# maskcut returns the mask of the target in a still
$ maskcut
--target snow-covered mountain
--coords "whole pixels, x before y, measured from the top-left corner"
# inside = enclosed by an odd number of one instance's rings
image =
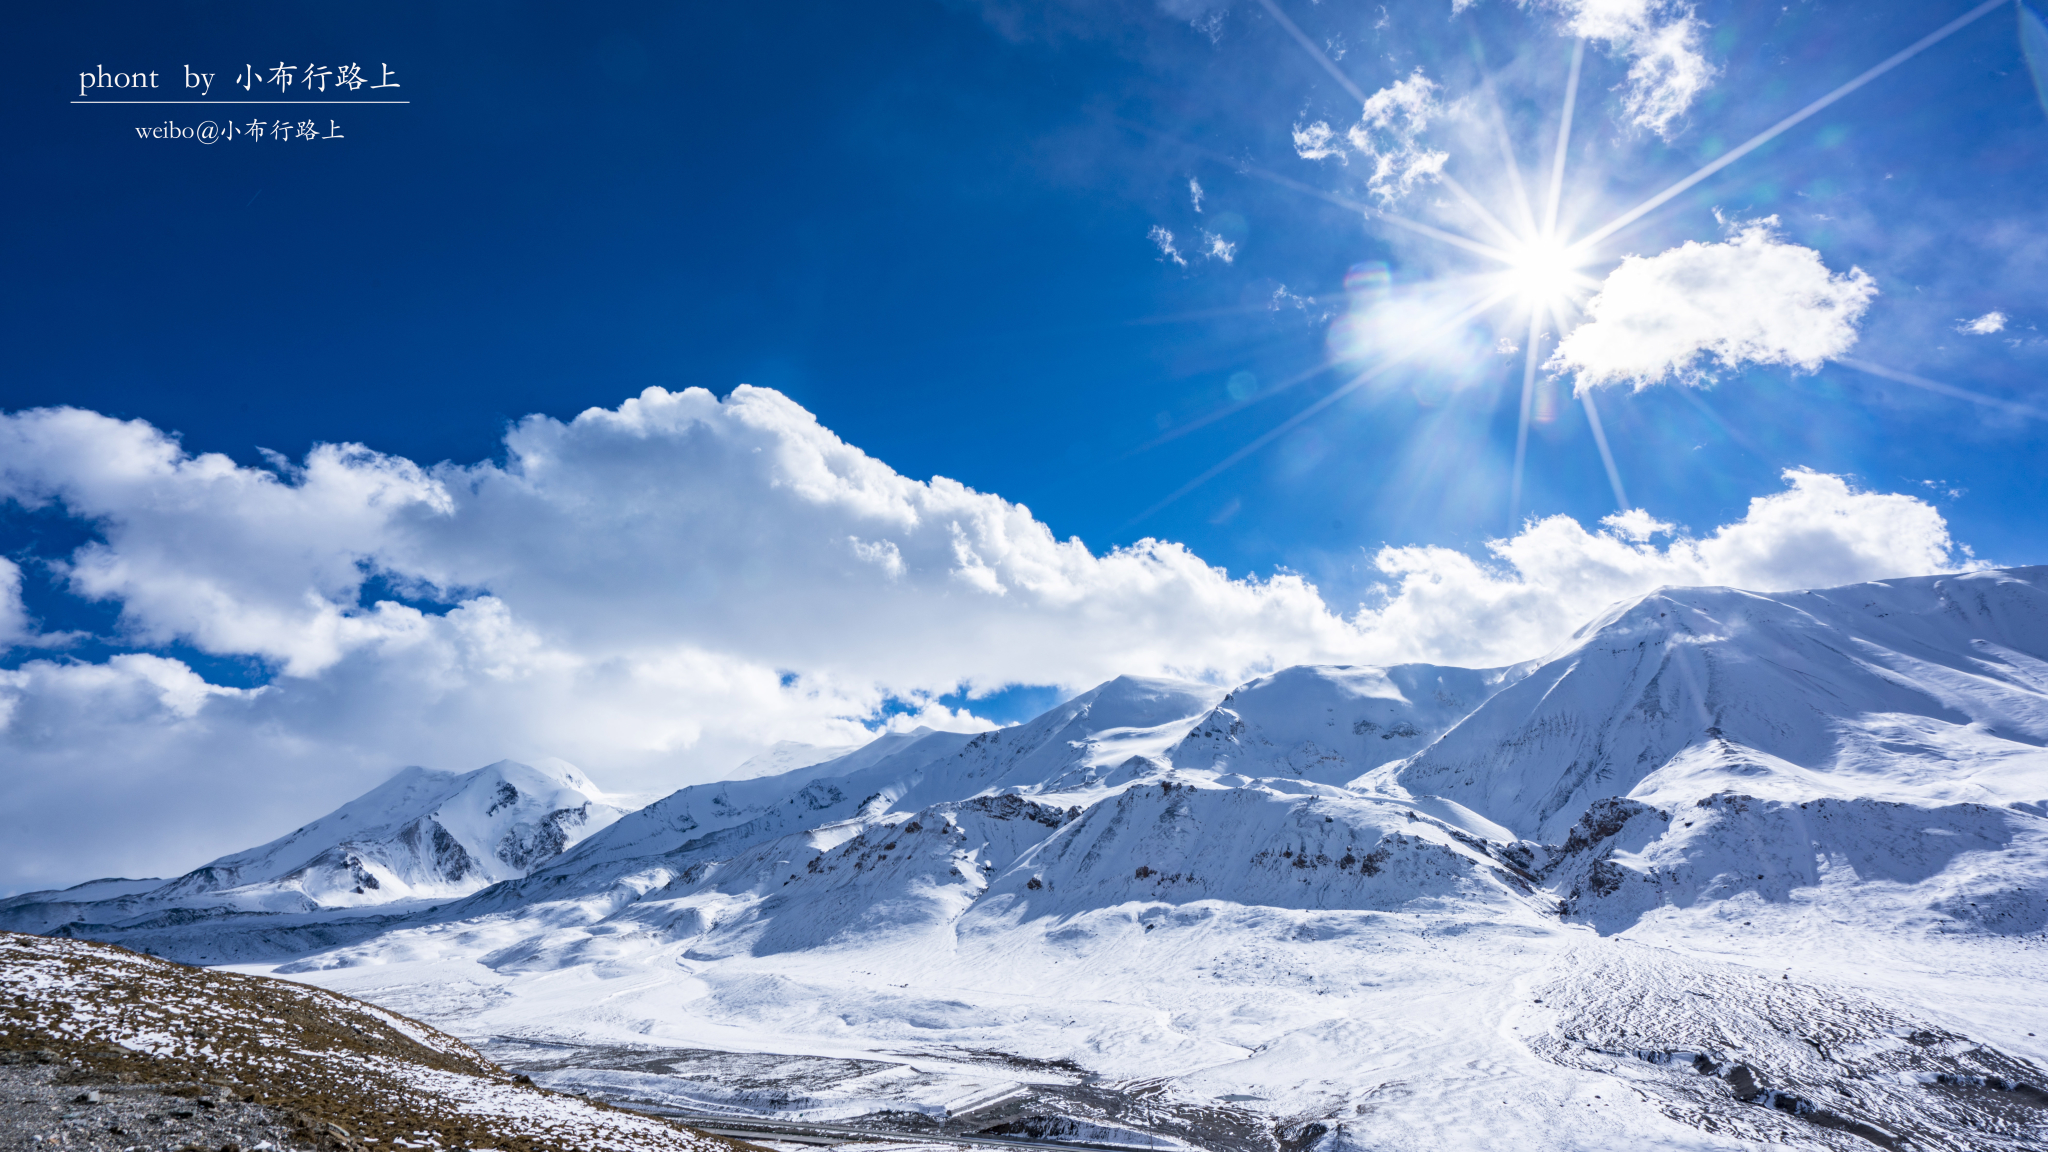
[[[203,924],[98,915],[132,895],[89,904],[63,928],[199,962],[244,961],[370,997],[463,1034],[532,1040],[500,1052],[554,1084],[700,1112],[949,1125],[947,1129],[1264,1152],[1469,1147],[2023,1148],[2048,1140],[2048,961],[2048,568],[1907,579],[1795,594],[1668,588],[1611,609],[1548,657],[1506,669],[1311,667],[1283,669],[1237,688],[1120,677],[1015,727],[982,734],[897,732],[839,757],[682,789],[499,884],[405,915],[250,913]]]
[[[1174,765],[1216,769],[1250,777],[1292,776],[1324,783],[1345,784],[1370,769],[1409,757],[1429,744],[1504,687],[1527,675],[1528,665],[1481,671],[1412,663],[1390,667],[1297,666],[1254,680],[1234,690],[1168,753]]]
[[[1036,796],[1093,795],[1167,767],[1165,755],[1224,692],[1208,685],[1155,678],[1121,677],[1075,697],[1026,723],[973,736],[925,729],[887,734],[844,756],[775,776],[688,786],[648,806],[493,899],[516,902],[538,893],[610,887],[621,868],[656,858],[672,869],[720,859],[776,838],[920,809],[928,805],[1008,791]]]
[[[38,932],[82,918],[105,926],[164,919],[185,923],[206,913],[298,913],[365,908],[460,897],[526,873],[615,822],[621,815],[580,771],[563,764],[547,770],[505,760],[462,775],[411,766],[350,803],[274,841],[219,858],[170,881],[96,881],[60,892],[29,893],[0,902],[0,928]]]
[[[1728,788],[1787,801],[1828,797],[2000,805],[2048,800],[2048,593],[2041,568],[1859,585],[1771,596],[1726,589],[1663,589],[1607,613],[1529,675],[1494,695],[1440,739],[1387,776],[1411,793],[1446,796],[1533,840],[1561,838],[1591,802],[1611,795],[1680,802]]]

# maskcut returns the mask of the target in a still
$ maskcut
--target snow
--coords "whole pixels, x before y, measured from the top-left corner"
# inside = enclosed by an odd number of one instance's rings
[[[1276,1133],[1303,1148],[1872,1146],[1863,1129],[1930,1147],[2022,1147],[2048,1136],[2044,1107],[1990,1080],[2042,1086],[2048,1008],[2048,570],[2033,567],[1767,595],[1722,588],[1664,589],[1609,610],[1547,659],[1505,669],[1310,667],[1282,669],[1228,692],[1200,683],[1120,677],[1015,727],[982,734],[891,733],[841,756],[680,790],[501,885],[397,920],[327,925],[328,937],[170,926],[117,938],[347,990],[464,1036],[513,1046],[542,1078],[670,1108],[820,1120],[919,1114],[967,1128],[1008,1117],[1203,1148],[1259,1148]]]
[[[1233,771],[1248,776],[1288,775],[1341,785],[1373,768],[1401,760],[1430,743],[1505,686],[1527,674],[1526,666],[1481,671],[1418,664],[1387,667],[1296,666],[1236,688],[1169,753],[1175,765]]]
[[[1613,610],[1531,674],[1493,696],[1439,740],[1384,777],[1408,793],[1443,795],[1531,839],[1560,838],[1593,799],[1628,794],[1705,738],[1745,751],[1741,787],[1789,798],[1828,794],[1910,802],[2037,803],[2048,788],[2048,581],[2034,568],[1861,584],[1838,589],[1767,596],[1722,588],[1664,589]],[[1697,753],[1677,771],[1698,771]]]
[[[165,917],[185,921],[234,913],[300,914],[418,904],[460,897],[520,875],[614,823],[623,813],[578,770],[560,762],[545,770],[503,760],[465,775],[410,767],[335,811],[269,843],[224,856],[169,882],[97,881],[60,893],[33,893],[0,902],[0,928],[42,932],[81,917],[102,925],[131,925]]]
[[[780,776],[797,769],[836,759],[856,750],[862,745],[822,746],[792,741],[778,741],[768,750],[743,762],[725,776],[725,780],[744,780],[770,776]]]

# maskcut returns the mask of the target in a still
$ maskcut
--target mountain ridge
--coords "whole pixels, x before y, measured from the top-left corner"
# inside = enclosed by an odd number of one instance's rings
[[[953,1114],[951,1100],[1013,1100],[984,1122],[1011,1132],[1099,1131],[1249,1152],[1289,1141],[1320,1151],[1486,1142],[1484,1116],[1531,1147],[1806,1145],[2019,1148],[2048,1133],[2048,1093],[2030,1103],[2048,1048],[2017,1022],[2048,1016],[2048,981],[2013,977],[2048,951],[2048,568],[2025,567],[1777,594],[1667,587],[1609,608],[1547,657],[1503,668],[1296,666],[1231,688],[1153,678],[1117,677],[1016,726],[985,733],[892,732],[853,752],[779,773],[687,786],[492,886],[423,908],[225,911],[206,920],[69,921],[56,930],[357,990],[467,1035],[524,1038],[557,1082],[742,1113],[832,1118]],[[1674,1004],[1708,986],[1728,1009],[1674,1014],[1654,1047],[1629,1047],[1611,1025],[1640,1005],[1584,983],[1578,970],[1612,971],[1637,1000]],[[731,1051],[849,1060],[844,1079],[758,1079]],[[1854,1040],[1816,1065],[1782,1048],[1786,1028]],[[1570,988],[1569,1011],[1536,994]]]
[[[523,874],[613,823],[621,815],[580,771],[565,765],[545,770],[505,760],[463,774],[410,766],[332,812],[269,842],[216,858],[174,879],[154,881],[94,881],[62,891],[29,893],[0,901],[0,928],[45,931],[80,911],[97,914],[106,924],[199,907],[221,911],[282,914],[364,910],[460,897]]]

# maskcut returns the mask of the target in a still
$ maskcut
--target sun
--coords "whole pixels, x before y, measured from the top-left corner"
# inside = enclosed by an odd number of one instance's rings
[[[1583,278],[1578,269],[1587,261],[1570,246],[1553,238],[1541,237],[1525,240],[1506,251],[1506,268],[1502,275],[1513,295],[1531,307],[1554,308],[1572,299]]]

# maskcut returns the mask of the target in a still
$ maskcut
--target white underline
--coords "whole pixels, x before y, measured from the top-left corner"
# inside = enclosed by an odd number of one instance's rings
[[[151,104],[205,105],[324,105],[340,107],[347,106],[385,105],[410,104],[408,100],[284,101],[225,101],[191,100],[121,101],[95,101],[75,100],[68,103],[75,105],[128,105]]]

